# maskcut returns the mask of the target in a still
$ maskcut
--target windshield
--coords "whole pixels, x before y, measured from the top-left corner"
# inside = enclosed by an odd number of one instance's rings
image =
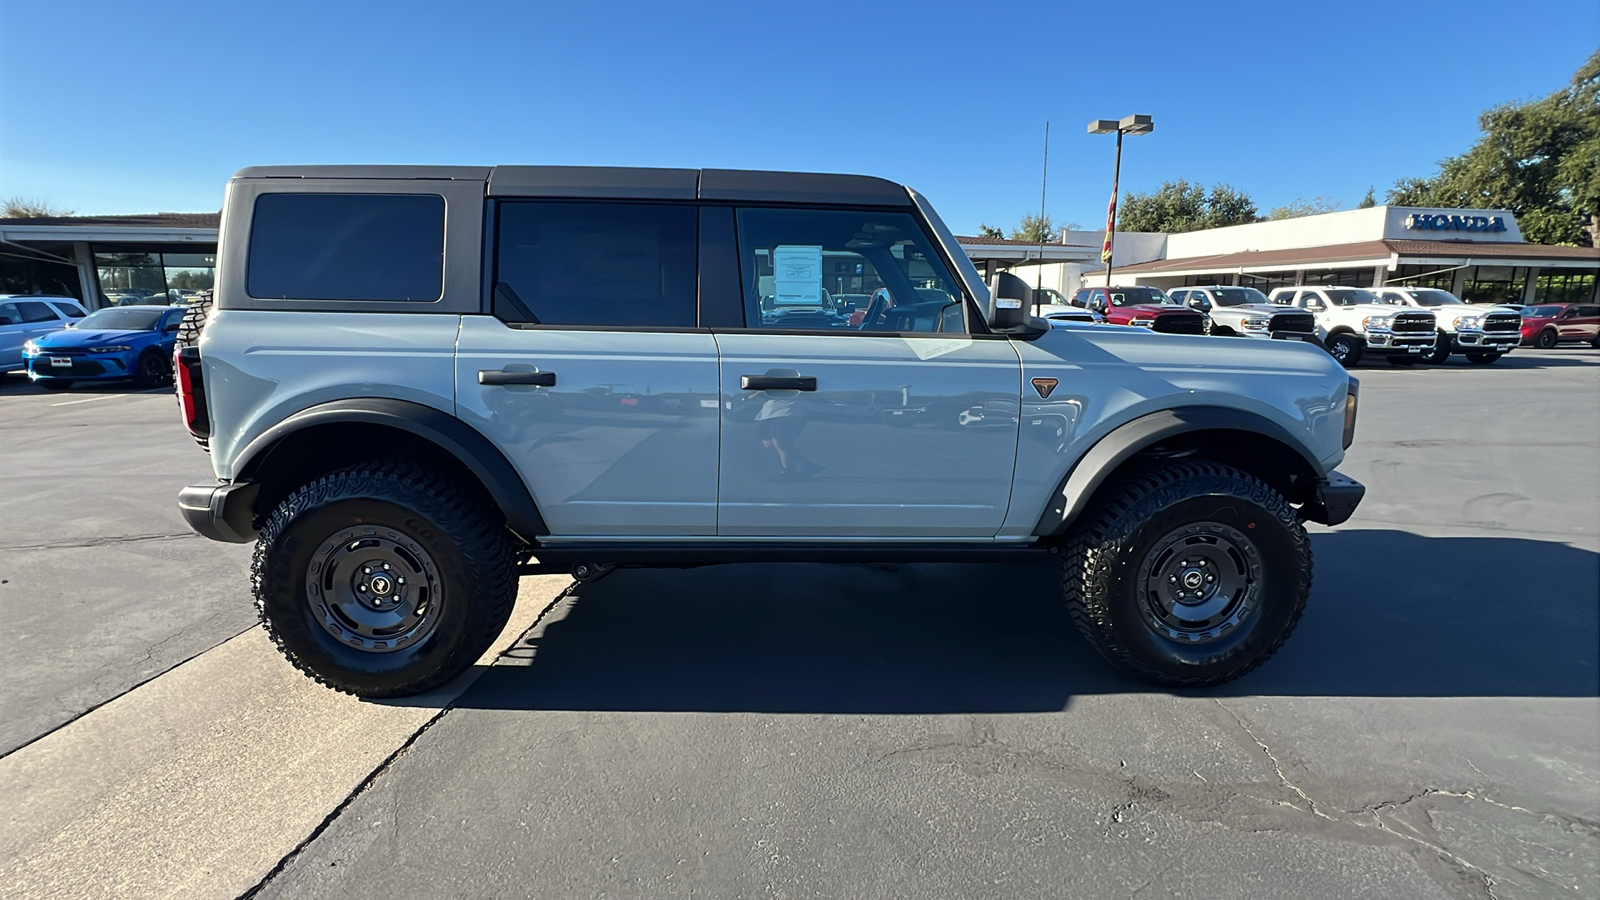
[[[1551,305],[1544,306],[1534,306],[1523,309],[1522,314],[1524,318],[1546,318],[1558,316],[1563,307]]]
[[[1112,306],[1120,307],[1133,305],[1156,304],[1172,304],[1170,300],[1160,289],[1141,287],[1132,287],[1128,288],[1114,288],[1109,291],[1110,302]]]
[[[127,330],[153,330],[165,307],[147,307],[128,306],[107,308],[92,313],[78,321],[78,329]]]
[[[1370,291],[1357,289],[1326,289],[1326,293],[1333,305],[1340,306],[1351,306],[1369,304],[1381,304],[1385,303],[1378,296]]]
[[[1450,305],[1464,305],[1460,300],[1445,291],[1433,289],[1410,291],[1410,295],[1420,306],[1429,307],[1436,307]]]
[[[1217,306],[1237,306],[1255,304],[1265,304],[1269,302],[1265,294],[1255,288],[1220,288],[1211,290]]]

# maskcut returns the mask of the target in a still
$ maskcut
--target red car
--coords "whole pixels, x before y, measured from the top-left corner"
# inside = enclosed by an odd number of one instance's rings
[[[1101,315],[1107,324],[1147,327],[1156,332],[1199,335],[1207,333],[1207,315],[1171,301],[1161,290],[1151,287],[1112,287],[1108,288],[1080,288],[1070,300],[1072,305],[1086,308]]]
[[[1600,350],[1600,304],[1537,304],[1522,309],[1522,342],[1543,349],[1551,349],[1563,342],[1584,342]]]

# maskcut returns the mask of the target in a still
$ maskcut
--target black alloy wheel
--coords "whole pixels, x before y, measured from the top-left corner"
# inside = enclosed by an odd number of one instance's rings
[[[1363,342],[1354,335],[1348,333],[1335,335],[1329,338],[1326,345],[1327,352],[1345,368],[1352,368],[1359,363],[1364,351]]]
[[[1535,346],[1539,349],[1552,349],[1556,347],[1559,341],[1559,335],[1555,328],[1545,328],[1538,336],[1535,341]]]
[[[1125,672],[1168,687],[1213,685],[1239,677],[1263,663],[1284,643],[1301,617],[1311,586],[1310,544],[1294,510],[1282,496],[1255,477],[1227,466],[1200,460],[1150,469],[1103,489],[1074,528],[1063,549],[1064,594],[1075,626],[1108,661]]]
[[[170,364],[158,351],[150,350],[143,353],[139,359],[138,367],[135,379],[137,386],[144,388],[153,388],[162,386],[172,381],[172,372]]]
[[[1444,364],[1452,352],[1452,341],[1449,335],[1441,331],[1437,333],[1435,347],[1422,353],[1422,361],[1431,364]]]
[[[436,687],[463,673],[487,650],[509,617],[515,595],[514,542],[497,510],[482,492],[430,468],[394,461],[375,461],[336,471],[296,490],[276,508],[260,533],[252,569],[258,611],[270,637],[293,665],[318,682],[344,692],[371,698],[408,696]]]

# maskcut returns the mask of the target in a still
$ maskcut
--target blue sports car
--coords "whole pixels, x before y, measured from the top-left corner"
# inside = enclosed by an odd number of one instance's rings
[[[163,306],[124,306],[105,308],[92,313],[64,329],[29,341],[23,346],[23,356],[30,378],[48,388],[63,388],[77,381],[132,379],[141,387],[159,387],[172,381],[171,363],[176,335],[186,308]]]

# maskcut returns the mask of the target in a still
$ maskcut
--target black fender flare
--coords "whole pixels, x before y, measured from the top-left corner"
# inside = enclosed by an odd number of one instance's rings
[[[1313,474],[1320,477],[1326,474],[1315,456],[1304,443],[1280,425],[1256,413],[1225,407],[1191,406],[1153,412],[1120,425],[1100,439],[1074,463],[1046,504],[1033,534],[1039,537],[1059,536],[1064,533],[1109,475],[1131,457],[1163,440],[1187,433],[1222,430],[1253,433],[1276,440],[1297,452]]]
[[[511,531],[526,539],[549,533],[530,489],[504,454],[485,436],[453,415],[416,402],[389,398],[348,398],[315,405],[288,416],[249,442],[235,457],[235,482],[249,482],[281,440],[309,428],[344,423],[378,425],[411,433],[453,457],[478,478],[506,518]]]

